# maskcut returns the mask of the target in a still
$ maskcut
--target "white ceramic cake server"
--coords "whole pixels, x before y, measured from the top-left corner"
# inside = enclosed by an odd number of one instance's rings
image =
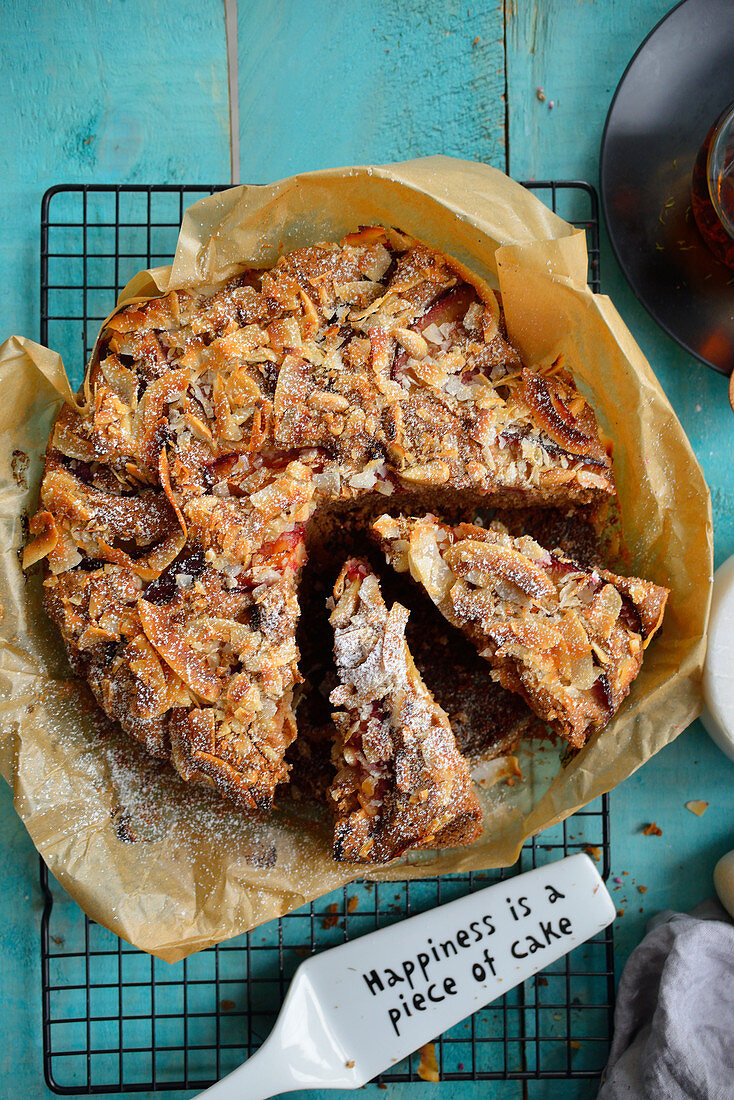
[[[272,1033],[262,1047],[237,1069],[202,1094],[208,1100],[265,1100],[278,1094],[304,1088],[357,1088],[480,1008],[494,1000],[608,926],[615,917],[615,908],[601,877],[587,855],[577,853],[305,959],[297,969]]]

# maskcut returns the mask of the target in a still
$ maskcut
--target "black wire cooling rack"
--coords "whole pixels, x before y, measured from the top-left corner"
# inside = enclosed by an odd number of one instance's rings
[[[398,883],[354,883],[250,933],[171,965],[141,953],[86,917],[41,863],[41,883],[45,900],[41,926],[44,1068],[47,1085],[59,1095],[203,1088],[251,1055],[267,1037],[295,968],[305,956],[560,857],[584,850],[597,860],[605,879],[609,872],[609,807],[606,795],[572,817],[527,842],[514,868]],[[41,342],[61,352],[76,385],[99,329],[119,290],[138,269],[170,262],[185,207],[219,187],[182,186],[63,186],[50,189],[43,198],[41,233]],[[436,1052],[442,1080],[581,1078],[599,1075],[607,1057],[614,992],[613,940],[610,928],[437,1040]],[[592,186],[580,181],[535,181],[526,184],[560,215],[587,231],[591,287],[599,289],[598,201]],[[417,1081],[417,1055],[382,1075],[385,1082]]]

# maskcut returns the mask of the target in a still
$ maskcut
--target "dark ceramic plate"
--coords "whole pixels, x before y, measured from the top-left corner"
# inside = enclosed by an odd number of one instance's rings
[[[721,373],[730,374],[734,368],[734,271],[715,259],[699,235],[690,207],[690,182],[696,155],[714,121],[734,98],[734,0],[683,0],[652,30],[630,62],[611,103],[602,140],[600,179],[603,209],[611,242],[618,260],[635,293],[654,319],[688,351]]]

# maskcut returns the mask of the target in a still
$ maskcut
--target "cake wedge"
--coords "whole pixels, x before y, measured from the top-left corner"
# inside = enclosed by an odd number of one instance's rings
[[[591,733],[605,726],[618,709],[642,666],[643,652],[662,620],[669,590],[645,580],[619,576],[605,569],[585,567],[555,550],[546,550],[529,536],[512,537],[499,522],[486,528],[464,522],[452,528],[430,515],[417,518],[383,516],[372,527],[390,563],[399,572],[408,572],[425,590],[450,624],[462,630],[492,666],[492,675],[502,686],[523,696],[535,713],[574,747],[582,747]]]
[[[386,606],[377,578],[366,561],[352,558],[345,563],[334,586],[332,620],[338,685],[330,695],[336,732],[331,758],[336,772],[328,797],[335,817],[334,856],[339,861],[382,864],[413,848],[446,848],[472,843],[481,833],[482,811],[474,791],[468,764],[458,751],[447,716],[432,697],[415,666],[404,637],[409,612],[398,603]]]

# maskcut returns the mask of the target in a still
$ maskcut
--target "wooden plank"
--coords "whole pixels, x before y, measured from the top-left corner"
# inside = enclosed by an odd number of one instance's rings
[[[507,70],[509,109],[509,173],[516,178],[583,178],[595,182],[598,175],[598,156],[603,124],[611,97],[628,61],[648,32],[672,5],[668,0],[602,0],[588,3],[582,0],[506,0]],[[543,89],[545,101],[538,100],[538,87]]]
[[[242,181],[267,182],[296,172],[341,165],[388,162],[437,153],[484,160],[504,169],[504,60],[502,0],[443,0],[403,0],[390,4],[372,0],[344,4],[333,0],[241,0],[239,10],[239,55]]]
[[[0,237],[0,267],[6,276],[0,306],[0,333],[3,339],[12,332],[38,338],[38,232],[41,196],[50,185],[66,182],[219,182],[229,179],[229,122],[224,17],[221,0],[135,0],[100,3],[95,0],[7,0],[0,16],[4,45],[3,78],[0,82],[0,117],[7,121],[0,149],[0,171],[4,187],[3,233]]]

